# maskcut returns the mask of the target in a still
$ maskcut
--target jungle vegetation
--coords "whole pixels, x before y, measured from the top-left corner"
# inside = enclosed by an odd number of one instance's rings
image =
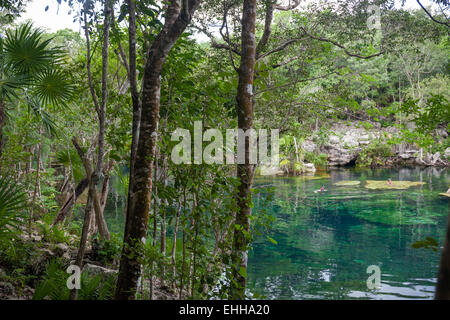
[[[449,130],[449,24],[444,12],[403,9],[399,1],[358,0],[346,1],[201,0],[65,0],[72,7],[71,18],[80,23],[81,33],[66,29],[51,33],[36,27],[31,22],[16,23],[27,4],[24,0],[1,0],[0,8],[0,264],[17,287],[34,286],[36,299],[153,299],[161,289],[170,292],[177,299],[246,298],[247,252],[253,240],[271,226],[271,217],[263,212],[252,213],[252,195],[261,190],[253,188],[255,165],[250,164],[247,147],[244,164],[230,165],[205,164],[176,166],[171,160],[172,149],[179,142],[171,140],[171,132],[180,127],[193,133],[195,121],[201,121],[204,128],[279,129],[283,142],[280,152],[286,155],[295,154],[294,142],[315,136],[317,141],[325,141],[332,124],[337,121],[357,122],[362,126],[398,127],[399,135],[390,138],[392,144],[407,141],[427,150],[444,152],[450,145],[450,139],[437,139],[436,130]],[[87,257],[119,271],[107,279],[84,276],[82,290],[64,288],[69,261],[82,268]],[[119,190],[127,194],[123,230],[112,230],[105,218],[105,208]],[[54,259],[43,269],[36,270],[33,257],[42,255],[43,242],[55,245],[63,243],[74,249],[72,257]],[[367,23],[374,17],[370,5],[380,8],[381,27],[370,28]],[[320,154],[299,151],[318,166],[327,166]],[[448,8],[448,1],[436,1],[443,9]],[[449,298],[450,290],[447,284],[442,296]],[[373,145],[373,149],[382,150],[385,145]],[[450,260],[447,253],[447,283]],[[411,122],[419,129],[411,130]]]

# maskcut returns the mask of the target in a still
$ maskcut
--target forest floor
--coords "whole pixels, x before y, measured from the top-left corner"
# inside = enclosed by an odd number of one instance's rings
[[[77,236],[70,235],[71,243],[53,241],[49,241],[48,236],[40,226],[44,222],[38,221],[31,226],[21,227],[16,239],[13,240],[9,247],[0,249],[0,300],[32,300],[36,288],[43,279],[46,273],[47,268],[52,261],[59,260],[65,266],[64,273],[69,265],[74,264],[78,249],[76,245],[77,240]],[[105,276],[118,273],[118,261],[111,261],[106,263],[97,258],[98,254],[90,241],[85,253],[83,272],[86,271],[90,277],[100,274]],[[160,300],[171,300],[178,299],[179,294],[174,292],[170,287],[161,284],[160,280],[154,278],[153,283],[153,299]],[[147,289],[150,284],[147,279],[144,284]],[[67,272],[67,279],[71,275]]]

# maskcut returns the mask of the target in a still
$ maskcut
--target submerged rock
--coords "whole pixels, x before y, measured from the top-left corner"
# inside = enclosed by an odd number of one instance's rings
[[[334,183],[334,185],[341,186],[351,186],[360,185],[361,181],[355,181],[343,180],[345,181],[340,181],[336,183]]]
[[[301,177],[306,180],[311,180],[326,179],[330,178],[330,175],[327,173],[320,173],[322,174],[314,175],[302,175]]]
[[[365,187],[368,189],[407,189],[414,186],[418,186],[426,184],[425,182],[405,181],[394,181],[390,184],[386,181],[385,180],[381,181],[377,180],[367,180],[366,183]]]

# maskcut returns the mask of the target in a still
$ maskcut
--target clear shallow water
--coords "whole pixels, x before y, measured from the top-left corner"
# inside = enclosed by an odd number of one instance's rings
[[[255,200],[254,215],[263,209],[277,217],[271,235],[278,243],[272,244],[264,237],[259,237],[249,254],[248,273],[248,286],[250,291],[271,299],[433,299],[440,255],[430,249],[413,249],[411,244],[428,236],[435,238],[442,244],[450,200],[437,194],[447,190],[450,185],[450,169],[421,169],[342,169],[330,171],[330,178],[310,180],[299,177],[258,177],[255,181],[255,186],[275,186],[273,201],[268,205],[263,202],[264,192]],[[365,188],[365,180],[388,180],[424,181],[425,185],[404,190],[369,190]],[[378,265],[381,271],[381,289],[369,290],[366,283],[368,276],[366,270],[369,265]],[[342,180],[360,180],[362,185],[345,187],[332,184]],[[313,193],[324,184],[328,191],[324,193]]]

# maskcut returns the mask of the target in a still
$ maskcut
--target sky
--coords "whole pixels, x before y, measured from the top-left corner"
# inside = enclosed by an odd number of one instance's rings
[[[56,0],[32,0],[28,5],[25,12],[18,21],[21,22],[29,19],[33,21],[35,26],[47,29],[48,31],[53,32],[61,29],[68,28],[76,31],[80,31],[80,26],[78,22],[73,23],[73,15],[67,14],[70,10],[69,6],[64,2],[58,7]],[[47,5],[50,6],[46,12],[45,9]]]
[[[51,32],[54,32],[60,29],[68,28],[77,31],[82,31],[78,22],[73,22],[73,14],[68,14],[70,10],[69,6],[63,2],[59,7],[56,0],[34,0],[28,4],[26,11],[18,21],[24,21],[29,19],[33,21],[34,25],[46,29]],[[415,0],[407,0],[405,4],[405,8],[420,8]],[[421,3],[426,6],[430,5],[430,1],[425,0]],[[46,12],[45,9],[48,4],[49,8]]]

